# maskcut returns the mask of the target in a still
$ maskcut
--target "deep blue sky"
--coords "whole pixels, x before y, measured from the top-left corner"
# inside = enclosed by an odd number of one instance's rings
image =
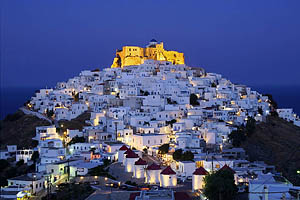
[[[132,45],[145,46],[152,37],[164,42],[166,49],[184,52],[187,64],[193,66],[204,66],[207,71],[220,73],[234,82],[252,85],[300,85],[300,0],[223,0],[169,1],[165,0],[157,1],[127,1],[123,0],[117,1],[82,1],[44,0],[40,1],[22,0],[1,0],[1,87],[17,86],[28,87],[37,87],[54,86],[57,81],[63,81],[78,74],[81,70],[107,67],[111,65],[116,49],[124,45]]]

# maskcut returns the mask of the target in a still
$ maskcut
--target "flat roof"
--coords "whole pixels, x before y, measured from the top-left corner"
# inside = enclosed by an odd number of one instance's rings
[[[35,181],[40,180],[44,177],[38,177],[38,176],[34,178],[27,175],[23,175],[15,177],[7,179],[9,180],[13,180],[28,181]]]

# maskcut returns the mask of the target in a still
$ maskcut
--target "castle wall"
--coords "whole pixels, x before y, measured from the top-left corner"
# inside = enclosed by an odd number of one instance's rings
[[[116,56],[113,61],[111,68],[116,68],[120,67],[122,68],[125,66],[139,65],[144,63],[144,60],[150,59],[162,61],[169,61],[173,63],[171,64],[184,64],[184,54],[176,51],[168,51],[164,50],[163,44],[162,42],[159,44],[157,44],[143,48],[135,46],[124,46],[121,51],[116,51]]]

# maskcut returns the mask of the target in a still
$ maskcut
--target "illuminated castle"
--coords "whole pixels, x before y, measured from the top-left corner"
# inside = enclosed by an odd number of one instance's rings
[[[116,52],[116,56],[113,61],[111,68],[119,68],[119,67],[123,68],[124,66],[139,65],[144,63],[144,60],[151,59],[161,61],[168,61],[173,63],[171,64],[184,64],[184,54],[176,51],[169,51],[165,50],[163,46],[163,42],[159,43],[158,44],[156,40],[152,39],[147,47],[145,48],[134,46],[124,46],[121,50],[117,50]]]

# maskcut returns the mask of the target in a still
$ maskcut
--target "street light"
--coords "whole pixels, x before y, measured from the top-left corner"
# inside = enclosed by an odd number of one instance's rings
[[[33,184],[36,177],[36,174],[32,174],[32,195],[34,192],[34,184]]]

